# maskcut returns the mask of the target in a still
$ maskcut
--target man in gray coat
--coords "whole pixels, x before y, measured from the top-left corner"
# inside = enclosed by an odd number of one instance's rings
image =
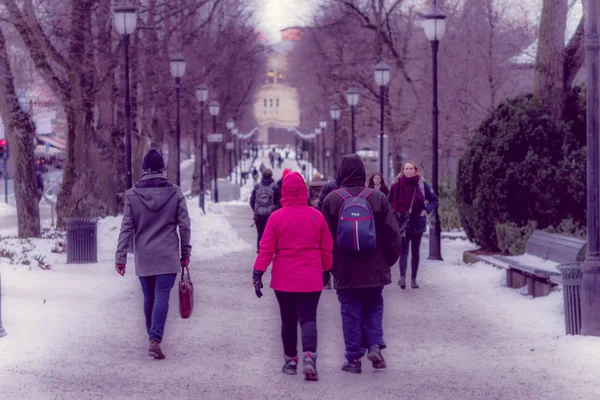
[[[144,157],[142,178],[133,187],[126,191],[123,217],[116,254],[116,270],[121,276],[125,274],[127,258],[127,251],[132,235],[134,240],[135,272],[141,283],[144,299],[144,310],[149,338],[149,355],[157,359],[166,358],[160,347],[163,335],[169,304],[169,296],[181,266],[188,266],[191,252],[190,237],[190,220],[184,196],[180,188],[167,180],[164,174],[164,159],[156,149],[150,149]]]

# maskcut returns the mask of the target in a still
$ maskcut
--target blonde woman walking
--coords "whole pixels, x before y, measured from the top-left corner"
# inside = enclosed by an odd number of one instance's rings
[[[405,161],[401,171],[391,188],[388,198],[402,230],[404,221],[405,230],[402,235],[402,247],[400,257],[400,279],[397,283],[402,289],[406,289],[406,275],[409,249],[411,253],[411,288],[415,289],[419,288],[417,281],[417,275],[420,259],[419,253],[422,237],[426,229],[426,215],[438,208],[438,197],[420,175],[420,170],[414,161]]]

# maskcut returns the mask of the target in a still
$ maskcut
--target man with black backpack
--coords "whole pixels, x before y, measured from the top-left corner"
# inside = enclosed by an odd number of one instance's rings
[[[281,194],[280,188],[277,185],[273,179],[271,169],[264,169],[262,173],[262,181],[254,187],[250,200],[250,204],[254,212],[254,219],[258,234],[257,241],[257,250],[258,248],[266,226],[269,216],[277,209],[280,202]]]
[[[332,274],[340,303],[347,362],[343,365],[342,370],[353,373],[362,373],[361,358],[366,354],[375,369],[386,369],[386,363],[381,352],[386,346],[383,337],[383,287],[391,283],[391,268],[398,260],[401,248],[400,233],[398,225],[386,196],[380,191],[366,188],[366,174],[364,164],[358,155],[345,155],[340,164],[338,180],[340,188],[333,191],[323,201],[322,212],[327,222],[335,242]]]

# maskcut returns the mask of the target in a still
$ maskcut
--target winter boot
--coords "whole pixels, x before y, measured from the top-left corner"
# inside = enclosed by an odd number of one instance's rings
[[[303,355],[303,372],[305,376],[305,381],[318,381],[318,375],[316,365],[317,353],[305,352]]]
[[[362,372],[362,365],[361,360],[357,359],[358,360],[346,361],[342,367],[342,370],[347,372],[354,373],[358,374]]]
[[[296,375],[297,373],[297,357],[289,357],[285,355],[284,354],[284,358],[285,362],[283,367],[282,368],[282,372],[289,375]]]
[[[402,289],[406,289],[406,279],[405,277],[401,277],[399,281],[398,280],[398,284],[401,288]]]
[[[376,369],[385,369],[386,367],[386,363],[381,352],[381,349],[379,345],[373,345],[369,347],[369,351],[368,352],[367,357],[372,363],[373,368]]]
[[[159,342],[151,340],[149,346],[149,348],[148,355],[160,360],[165,359],[165,355],[162,351]]]

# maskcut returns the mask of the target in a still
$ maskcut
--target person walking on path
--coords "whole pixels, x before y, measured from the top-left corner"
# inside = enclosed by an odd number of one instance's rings
[[[298,172],[290,172],[283,178],[282,199],[283,207],[272,214],[267,223],[253,271],[253,283],[258,298],[262,297],[262,277],[271,262],[273,263],[271,286],[274,290],[279,304],[282,324],[281,332],[284,351],[284,364],[282,371],[287,374],[293,375],[297,373],[298,354],[297,349],[297,327],[300,322],[303,352],[302,356],[304,379],[311,381],[319,380],[316,366],[317,352],[317,334],[316,315],[319,299],[324,286],[323,281],[325,274],[332,268],[332,259],[333,239],[323,216],[315,209],[307,205],[308,196],[305,181]]]
[[[260,242],[270,215],[278,208],[281,196],[280,188],[277,186],[272,176],[272,171],[269,169],[263,169],[261,182],[254,187],[250,200],[250,205],[254,212],[254,219],[257,230],[257,251],[260,246]]]
[[[184,195],[179,187],[168,181],[164,175],[164,159],[156,149],[150,149],[144,157],[142,178],[131,188],[125,192],[123,218],[115,257],[117,272],[122,276],[126,273],[127,252],[132,236],[134,241],[135,261],[135,272],[140,281],[144,298],[144,310],[147,332],[149,336],[149,355],[157,359],[166,358],[161,348],[169,305],[169,297],[179,271],[182,265],[187,267],[190,261],[191,249],[190,239],[191,235],[189,216]]]
[[[332,273],[341,308],[342,324],[346,351],[344,364],[342,370],[353,373],[362,373],[361,359],[368,350],[367,356],[376,370],[386,368],[386,363],[381,351],[386,347],[383,337],[383,287],[391,283],[391,267],[397,262],[400,252],[400,232],[395,218],[385,195],[379,191],[365,188],[366,174],[363,162],[357,154],[345,156],[341,162],[339,172],[339,183],[341,187],[327,195],[323,203],[322,212],[334,238],[333,265]],[[350,231],[350,237],[344,236],[348,228],[348,219],[344,220],[346,207],[352,203],[360,205],[366,215],[359,221],[349,223],[356,231]],[[366,243],[372,246],[362,249],[348,250],[348,238],[352,243],[364,242],[365,237],[370,238]],[[358,212],[356,205],[353,212]],[[369,228],[367,233],[363,227]]]
[[[418,165],[411,161],[405,161],[401,171],[390,190],[389,198],[392,209],[395,214],[406,213],[410,212],[405,234],[402,240],[402,247],[399,264],[400,268],[400,279],[398,283],[402,290],[406,288],[406,275],[409,249],[411,253],[411,288],[418,290],[417,275],[420,259],[420,246],[422,237],[426,229],[426,215],[438,208],[438,197],[420,175]]]
[[[369,186],[367,187],[372,188],[381,191],[384,195],[388,196],[389,192],[389,190],[385,183],[384,179],[381,173],[377,172],[378,173],[373,174],[369,180]]]

